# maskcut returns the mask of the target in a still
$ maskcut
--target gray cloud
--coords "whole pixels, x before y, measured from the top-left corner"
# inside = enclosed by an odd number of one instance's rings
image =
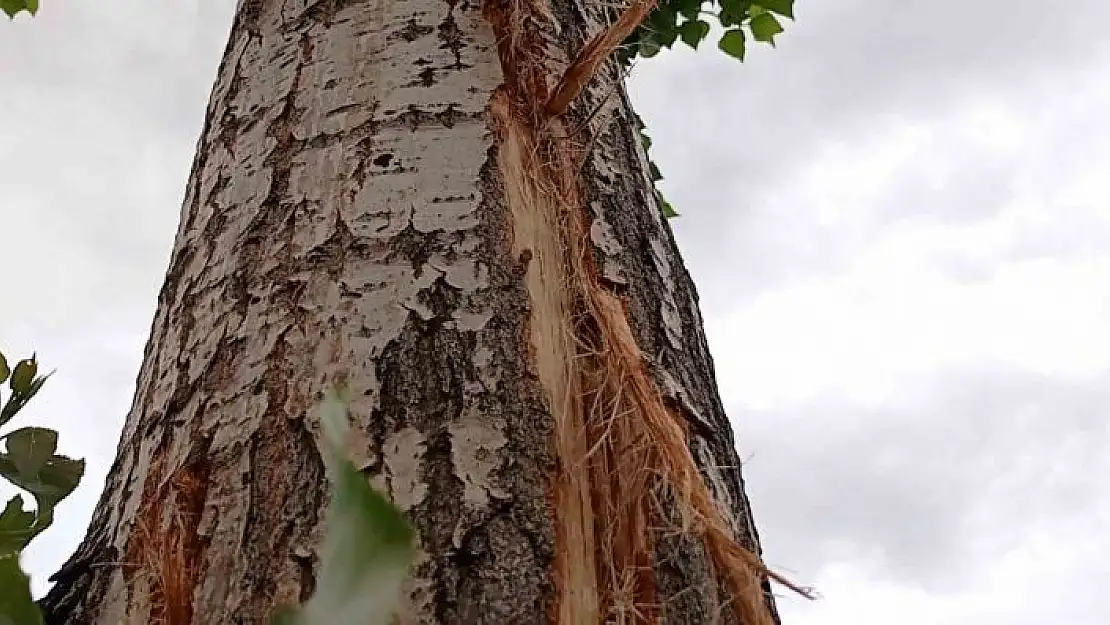
[[[1057,524],[1094,513],[1093,505],[1110,495],[1100,476],[1110,472],[1110,377],[1074,383],[1016,370],[949,371],[922,380],[877,407],[854,405],[837,396],[763,412],[735,412],[740,446],[749,459],[746,470],[759,524],[766,529],[765,550],[770,562],[812,577],[828,566],[844,561],[864,564],[877,579],[895,580],[936,593],[956,592],[996,564],[1006,550],[1019,545],[1025,531],[1040,524]]]
[[[804,168],[834,143],[859,144],[903,120],[927,120],[962,108],[984,95],[1020,104],[1026,98],[1041,97],[1071,93],[1110,75],[1110,47],[1100,31],[1110,17],[1110,5],[1092,2],[1073,4],[1070,11],[1052,11],[1032,0],[951,4],[918,0],[890,3],[856,1],[797,3],[798,22],[788,24],[776,50],[756,46],[742,67],[715,50],[665,52],[636,72],[631,87],[654,139],[667,195],[684,215],[674,226],[691,268],[706,282],[727,284],[701,287],[707,305],[725,305],[725,299],[753,293],[784,281],[843,269],[859,248],[874,240],[883,221],[929,214],[966,219],[993,215],[1009,197],[1013,174],[1006,164],[966,154],[967,146],[955,143],[941,158],[964,161],[963,169],[945,182],[958,188],[928,191],[920,178],[869,183],[889,185],[876,212],[882,219],[848,239],[814,223],[811,205],[769,205],[767,195],[798,187]],[[1081,151],[1078,146],[1099,144],[1095,137],[1071,136],[1050,147],[1063,160]],[[1039,174],[1050,182],[1069,170],[1067,163],[1046,159],[1049,168]]]
[[[88,323],[87,315],[117,316],[151,308],[168,260],[190,162],[233,7],[211,2],[157,4],[130,0],[115,3],[110,9],[89,3],[44,8],[36,18],[7,25],[0,46],[2,58],[20,60],[5,67],[1,97],[6,113],[4,146],[0,149],[6,202],[4,231],[0,231],[0,243],[8,253],[20,253],[35,268],[8,276],[9,292],[33,295],[5,300],[5,316],[16,319],[50,314],[59,325]]]

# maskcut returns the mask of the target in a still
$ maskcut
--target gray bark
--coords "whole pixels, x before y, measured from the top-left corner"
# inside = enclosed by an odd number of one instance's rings
[[[523,227],[506,205],[489,110],[490,97],[503,80],[493,33],[474,3],[448,1],[241,0],[218,74],[182,209],[180,225],[117,456],[84,543],[54,577],[56,585],[42,603],[50,624],[263,624],[274,605],[303,600],[312,593],[326,488],[310,409],[324,385],[342,375],[349,384],[359,444],[351,450],[358,465],[409,514],[418,530],[421,554],[406,589],[401,623],[529,624],[556,620],[557,510],[551,504],[555,472],[552,402],[533,353],[534,267],[522,259],[513,238]],[[694,288],[652,194],[632,112],[615,67],[607,66],[574,109],[572,119],[591,119],[592,149],[584,171],[596,253],[609,287],[627,297],[637,339],[673,409],[687,421],[691,449],[741,541],[759,551],[728,420],[718,397]],[[729,620],[707,556],[694,539],[659,540],[655,568],[665,623],[711,623]],[[603,11],[581,0],[555,5],[567,58],[607,22]]]

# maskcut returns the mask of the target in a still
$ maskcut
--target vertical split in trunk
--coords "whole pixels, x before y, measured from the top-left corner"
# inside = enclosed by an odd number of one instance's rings
[[[595,621],[597,616],[620,623],[654,623],[660,614],[654,570],[655,536],[670,532],[699,537],[719,577],[734,615],[747,625],[769,625],[778,619],[763,593],[767,576],[805,592],[767,569],[756,553],[734,536],[728,512],[719,509],[693,455],[682,415],[667,405],[631,328],[626,302],[603,283],[591,239],[594,223],[588,218],[581,173],[590,153],[572,137],[559,112],[567,110],[611,51],[650,12],[653,1],[636,2],[584,46],[577,41],[578,55],[559,73],[554,95],[548,90],[550,69],[562,55],[553,43],[559,30],[543,0],[488,0],[486,11],[498,37],[500,62],[507,81],[492,111],[502,133],[502,171],[507,186],[521,189],[508,195],[515,221],[546,223],[543,242],[536,241],[530,226],[524,236],[545,253],[562,251],[560,261],[547,261],[536,269],[543,278],[528,282],[533,303],[541,308],[555,302],[548,290],[559,283],[569,292],[531,321],[544,324],[539,334],[564,334],[551,328],[560,312],[565,327],[572,328],[573,340],[559,339],[560,350],[541,350],[540,358],[561,359],[571,367],[570,383],[559,373],[558,388],[547,387],[552,399],[577,386],[576,400],[564,404],[579,413],[556,414],[555,431],[560,471],[556,501],[570,504],[557,513],[556,524],[562,563],[582,562],[594,553],[596,580],[567,565],[556,568],[560,606],[556,621],[561,625]],[[593,541],[573,542],[593,528]]]
[[[559,591],[555,623],[600,623],[595,555],[596,551],[591,471],[587,461],[589,439],[582,409],[583,402],[573,315],[575,307],[573,277],[567,270],[565,248],[562,237],[564,210],[536,177],[543,172],[536,164],[537,147],[528,128],[518,122],[508,96],[503,90],[494,97],[491,112],[499,130],[497,164],[512,220],[513,252],[520,260],[531,303],[529,323],[532,361],[550,407],[554,430],[554,447],[558,463],[553,487],[556,534],[555,574]]]

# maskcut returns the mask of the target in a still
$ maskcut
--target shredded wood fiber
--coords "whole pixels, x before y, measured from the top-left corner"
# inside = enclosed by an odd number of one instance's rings
[[[559,625],[655,623],[660,613],[653,577],[654,536],[660,531],[680,531],[701,539],[730,595],[732,608],[744,625],[770,625],[774,622],[761,585],[767,577],[808,598],[811,593],[768,569],[757,556],[739,543],[716,506],[688,446],[681,416],[668,410],[630,328],[625,302],[602,285],[589,241],[590,222],[583,201],[577,163],[584,149],[566,131],[561,118],[604,61],[655,7],[655,0],[633,2],[610,28],[591,39],[551,88],[551,17],[541,0],[489,0],[484,8],[499,40],[499,52],[506,82],[491,104],[500,139],[499,166],[517,228],[518,244],[539,247],[541,279],[532,290],[533,299],[551,299],[542,293],[559,283],[567,294],[565,301],[540,302],[539,334],[552,345],[537,358],[562,358],[550,376],[556,420],[556,447],[561,465],[556,491],[560,561],[556,565],[559,589],[558,608],[553,620]],[[665,517],[656,510],[661,495],[674,502],[681,520],[678,528],[659,527]]]

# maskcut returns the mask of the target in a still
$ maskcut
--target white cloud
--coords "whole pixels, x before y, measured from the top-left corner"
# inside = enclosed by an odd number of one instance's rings
[[[971,282],[953,280],[917,257],[906,257],[905,251],[914,247],[918,231],[901,238],[895,233],[867,253],[847,275],[764,294],[730,314],[707,319],[707,332],[719,355],[718,376],[727,381],[726,399],[757,407],[806,399],[826,392],[839,392],[865,403],[887,398],[910,378],[942,368],[1007,363],[1033,371],[1086,379],[1110,369],[1110,293],[1104,287],[1110,271],[1110,255],[1085,262],[1035,260],[996,266],[993,277]],[[919,250],[930,242],[916,242]]]
[[[1004,623],[1008,625],[1038,625],[1044,623],[1058,623],[1070,625],[1102,625],[1110,605],[1105,593],[1099,592],[1100,582],[1110,576],[1110,565],[1089,557],[1091,552],[1105,552],[1110,546],[1100,528],[1110,521],[1104,511],[1101,517],[1076,521],[1069,525],[1030,532],[1025,541],[1002,556],[985,576],[950,593],[941,595],[876,577],[850,564],[838,564],[824,569],[816,582],[823,592],[821,600],[811,603],[786,597],[780,603],[785,622],[794,625],[886,625],[893,622],[908,625],[979,625],[983,623]],[[1061,539],[1060,530],[1091,538],[1097,542],[1084,544]],[[975,553],[967,553],[967,563],[974,566]]]
[[[700,277],[700,290],[733,295],[728,313],[707,313],[708,334],[717,354],[728,354],[717,366],[722,378],[743,382],[725,385],[728,399],[763,408],[777,401],[798,401],[833,390],[868,403],[890,396],[904,380],[938,369],[992,363],[1080,378],[1098,375],[1110,366],[1110,292],[1104,287],[1110,272],[1110,180],[1102,175],[1110,165],[1110,141],[1102,142],[1104,131],[1092,130],[1084,143],[1060,142],[1077,125],[1100,129],[1099,103],[1110,109],[1110,90],[1100,86],[1087,90],[1091,101],[1051,114],[1038,114],[1044,103],[1006,103],[978,97],[969,108],[955,107],[935,117],[893,118],[874,124],[870,135],[828,140],[827,147],[793,169],[793,183],[764,192],[755,208],[768,235],[760,244],[790,265],[792,254],[827,264],[748,297],[730,286],[750,269],[740,264],[729,277],[719,270]],[[972,195],[972,199],[993,201],[970,207],[966,192],[983,174],[996,189]],[[1074,147],[1084,152],[1085,160],[1060,157]],[[1055,161],[1067,161],[1071,167],[1052,167]]]

